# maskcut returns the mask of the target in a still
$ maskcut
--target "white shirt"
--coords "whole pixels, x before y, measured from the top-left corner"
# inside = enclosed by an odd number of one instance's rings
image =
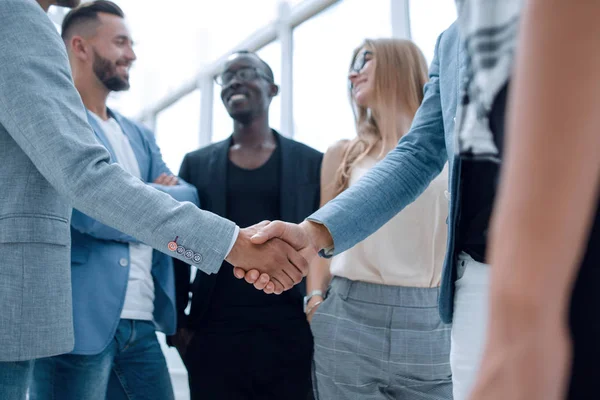
[[[151,273],[152,265],[152,254],[153,250],[150,246],[140,243],[129,243],[129,254],[130,270],[128,284],[121,318],[128,319],[153,321],[155,292],[153,278]],[[141,179],[140,169],[129,140],[115,119],[110,118],[106,121],[92,113],[100,125],[111,146],[116,158],[116,162],[126,171],[136,177]]]
[[[447,192],[448,182],[448,167],[446,166],[419,197],[373,234],[347,251],[333,257],[330,269],[332,274],[352,280],[387,285],[429,288],[439,286],[446,248],[448,204]],[[354,184],[376,164],[377,160],[371,157],[367,157],[352,169],[349,185]]]

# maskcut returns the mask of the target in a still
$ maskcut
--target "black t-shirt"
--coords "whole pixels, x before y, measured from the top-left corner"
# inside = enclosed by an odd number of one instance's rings
[[[227,196],[226,217],[241,227],[245,227],[253,225],[264,220],[273,220],[280,219],[280,195],[281,151],[278,145],[267,162],[257,169],[249,170],[241,168],[229,161],[227,168]],[[278,296],[265,294],[244,281],[234,277],[232,264],[224,262],[218,274],[207,313],[205,317],[217,326],[220,322],[226,324],[233,321],[242,325],[264,319],[266,320],[278,316],[288,318],[296,314],[303,318],[301,305],[292,300],[289,290]]]
[[[489,161],[463,159],[461,162],[460,201],[458,229],[458,241],[460,250],[466,252],[476,261],[485,263],[489,224],[496,193],[500,168],[499,164]],[[498,94],[489,119],[490,127],[494,135],[494,140],[501,157],[503,153],[505,110],[508,86],[505,86]]]

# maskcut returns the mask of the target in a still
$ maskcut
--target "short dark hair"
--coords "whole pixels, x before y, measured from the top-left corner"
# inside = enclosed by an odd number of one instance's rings
[[[274,75],[272,70],[270,66],[261,58],[254,52],[252,52],[248,50],[240,50],[232,53],[231,56],[240,55],[249,55],[254,57],[260,61],[261,63],[265,68],[267,76],[271,79],[271,82],[274,82]]]
[[[74,28],[93,21],[98,21],[98,13],[105,13],[115,15],[121,18],[126,18],[121,8],[112,1],[104,0],[97,0],[90,2],[81,4],[81,5],[71,10],[63,19],[61,33],[63,40],[67,41],[70,37]]]

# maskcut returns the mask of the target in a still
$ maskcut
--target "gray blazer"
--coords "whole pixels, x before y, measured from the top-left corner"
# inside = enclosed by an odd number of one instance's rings
[[[103,146],[99,145],[88,122],[83,104],[73,84],[65,47],[54,26],[34,0],[0,0],[0,344],[0,362],[26,360],[70,352],[73,348],[72,302],[70,274],[70,222],[72,207],[159,250],[195,266],[205,273],[217,273],[228,249],[235,227],[230,221],[199,209],[191,203],[179,203],[166,194],[151,188],[110,162],[110,155]],[[171,241],[176,241],[173,251],[168,250]]]

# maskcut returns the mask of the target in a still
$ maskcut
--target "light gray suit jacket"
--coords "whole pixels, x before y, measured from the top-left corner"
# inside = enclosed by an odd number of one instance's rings
[[[57,30],[34,0],[0,0],[0,344],[0,361],[18,361],[50,356],[71,351],[73,347],[72,301],[70,275],[70,222],[72,207],[149,245],[195,266],[205,273],[217,273],[228,249],[236,226],[229,221],[199,209],[191,203],[179,203],[166,194],[151,188],[110,162],[109,152],[98,143],[88,123],[84,107],[72,81],[66,50]],[[168,249],[168,243],[176,240],[175,252]]]

